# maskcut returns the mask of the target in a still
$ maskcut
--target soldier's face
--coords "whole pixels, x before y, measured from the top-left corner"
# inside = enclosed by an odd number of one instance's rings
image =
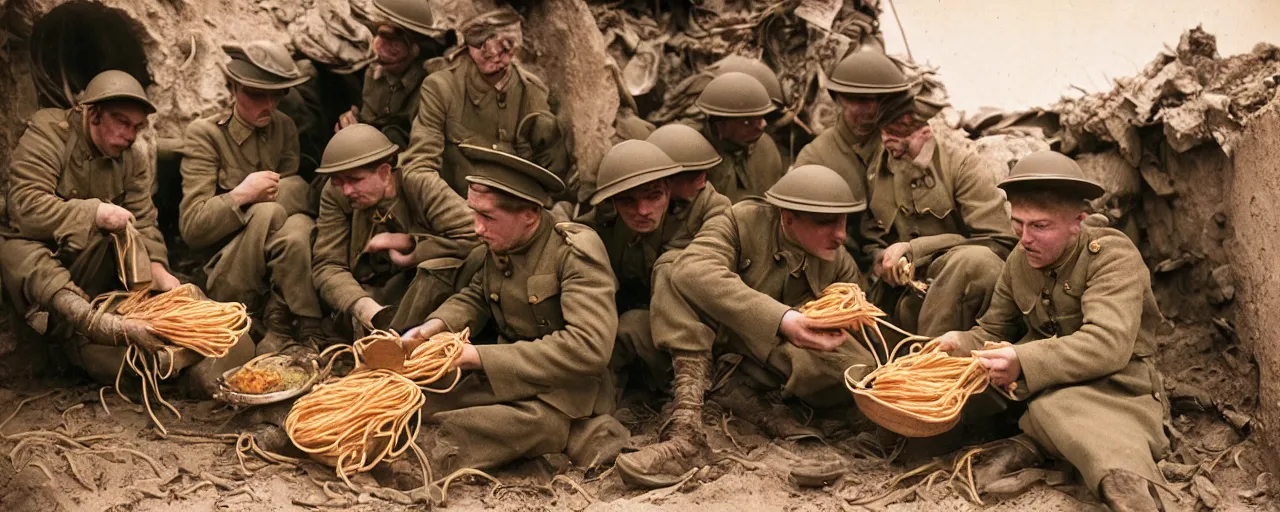
[[[473,212],[474,230],[479,238],[495,253],[504,253],[527,241],[537,227],[540,215],[536,207],[508,210],[502,208],[498,195],[485,187],[474,185],[469,187],[467,202]]]
[[[887,125],[881,129],[881,134],[883,145],[893,158],[901,160],[913,160],[920,154],[928,138],[932,136],[932,132],[927,124],[922,124],[913,118],[909,113],[899,119]]]
[[[747,146],[757,141],[765,132],[766,121],[763,116],[739,118],[722,118],[716,120],[716,132],[721,139],[742,146]]]
[[[658,228],[667,209],[670,199],[670,193],[666,180],[658,180],[626,190],[613,197],[613,203],[621,219],[631,230],[637,233],[650,233]]]
[[[392,25],[384,24],[379,26],[374,39],[373,47],[379,64],[388,67],[397,67],[410,62],[417,57],[419,50],[417,45],[410,42],[404,31]]]
[[[706,172],[702,171],[690,172],[686,171],[675,175],[667,179],[669,184],[670,196],[674,199],[688,201],[693,201],[705,186],[706,182]]]
[[[518,44],[511,37],[496,36],[488,38],[481,46],[468,46],[469,54],[479,68],[480,72],[485,75],[493,75],[505,71],[513,58]]]
[[[800,213],[787,210],[783,210],[781,216],[784,233],[807,252],[825,261],[834,261],[844,243],[847,238],[846,226],[847,222],[847,215],[841,214],[826,214]]]
[[[375,205],[387,195],[392,178],[392,172],[390,164],[384,163],[374,168],[353,169],[336,173],[330,178],[329,185],[340,190],[354,209],[364,209]]]
[[[1074,244],[1080,231],[1080,226],[1086,214],[1079,210],[1060,205],[1051,205],[1035,204],[1029,201],[1016,199],[1011,202],[1011,219],[1014,232],[1023,248],[1030,266],[1037,269],[1048,267],[1058,260],[1067,248]]]
[[[238,115],[246,122],[257,128],[265,127],[270,123],[272,115],[276,110],[281,99],[287,94],[287,90],[264,90],[240,85],[236,85],[234,89],[235,93],[235,107]]]
[[[876,96],[869,96],[841,94],[837,96],[837,100],[842,109],[842,115],[844,122],[856,132],[861,133],[872,133],[875,129],[879,114],[880,101]]]
[[[130,103],[119,102],[101,107],[92,107],[90,114],[89,134],[95,145],[106,156],[112,158],[118,157],[130,148],[136,139],[138,133],[147,127],[147,114],[142,107]]]

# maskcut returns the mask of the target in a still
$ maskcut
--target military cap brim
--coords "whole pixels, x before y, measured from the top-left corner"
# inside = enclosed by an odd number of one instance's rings
[[[678,164],[641,171],[638,173],[613,182],[601,185],[590,199],[590,204],[594,206],[618,194],[641,185],[671,176],[687,170]]]
[[[904,92],[910,90],[914,84],[912,82],[908,82],[891,86],[882,86],[874,84],[865,84],[850,82],[844,82],[833,79],[828,79],[827,90],[833,93],[863,95],[885,95],[895,93]]]
[[[226,44],[221,47],[233,59],[228,63],[221,64],[224,73],[235,82],[248,87],[265,90],[284,90],[302,84],[309,80],[310,76],[301,73],[294,65],[292,70],[283,69],[271,71],[260,66],[266,65],[265,59],[256,59],[249,54],[248,45]]]
[[[1104,195],[1106,191],[1104,187],[1091,180],[1062,175],[1037,174],[1031,175],[1012,176],[1001,181],[998,186],[1006,191],[1017,190],[1052,190],[1061,191],[1086,200],[1096,199]]]
[[[80,101],[81,105],[91,105],[116,100],[129,100],[141,106],[148,115],[157,112],[157,109],[151,101],[144,96],[123,92],[119,92],[104,95],[94,98]]]
[[[765,196],[766,202],[783,209],[803,212],[825,214],[846,214],[862,212],[866,210],[866,202],[857,202],[836,204],[832,203],[808,201],[803,198],[778,194],[766,191]]]
[[[548,208],[552,205],[552,196],[565,191],[565,184],[561,179],[546,169],[534,163],[514,155],[494,149],[461,143],[458,150],[471,162],[473,174],[466,177],[466,181],[495,188]]]

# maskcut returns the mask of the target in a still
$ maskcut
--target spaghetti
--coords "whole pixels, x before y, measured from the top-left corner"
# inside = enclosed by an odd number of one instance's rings
[[[452,390],[461,377],[461,372],[455,372],[454,381],[448,388],[443,390],[426,387],[453,371],[465,345],[469,344],[469,328],[459,333],[443,332],[433,335],[422,341],[407,355],[403,367],[397,372],[413,381],[427,391],[435,393],[446,393]],[[361,370],[364,349],[374,342],[381,341],[389,341],[398,342],[399,338],[394,332],[375,330],[368,336],[356,341],[353,345],[358,364],[357,371]]]

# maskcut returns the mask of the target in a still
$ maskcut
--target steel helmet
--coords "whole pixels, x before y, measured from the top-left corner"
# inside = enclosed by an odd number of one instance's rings
[[[391,23],[422,35],[433,38],[443,35],[446,30],[435,26],[434,22],[435,18],[429,1],[423,0],[374,0],[373,4],[375,11]]]
[[[132,100],[142,105],[148,114],[156,112],[156,108],[149,100],[141,84],[131,75],[121,70],[107,70],[98,74],[90,81],[81,94],[79,103],[83,105],[90,105],[106,101],[123,99]]]
[[[685,170],[661,149],[650,142],[638,140],[628,140],[613,146],[601,161],[597,179],[597,190],[590,200],[591,205],[597,205],[607,199],[632,188],[682,172]]]
[[[698,171],[708,169],[720,163],[723,159],[715,149],[700,132],[690,126],[680,123],[671,123],[654,130],[645,140],[659,148],[686,171]]]
[[[852,53],[840,61],[832,71],[827,86],[828,91],[834,93],[865,95],[876,95],[896,93],[909,90],[913,84],[896,64],[883,53],[873,50],[865,50]]]
[[[777,109],[765,88],[756,78],[742,72],[727,72],[711,80],[704,89],[694,104],[708,115],[724,117],[749,117],[762,116]]]
[[[805,212],[831,214],[843,214],[859,212],[866,210],[866,202],[856,198],[845,179],[836,171],[821,165],[812,164],[797,167],[790,170],[765,193],[765,200],[772,205],[789,210]]]
[[[707,68],[716,76],[729,72],[741,72],[752,76],[764,86],[770,97],[774,102],[780,105],[787,105],[784,91],[775,72],[760,60],[737,55],[730,55],[718,61]]]
[[[358,123],[342,129],[333,136],[325,147],[317,173],[327,174],[360,168],[387,158],[394,154],[399,148],[379,129],[368,124]]]
[[[1087,178],[1077,162],[1063,154],[1048,150],[1033,153],[1022,158],[1012,169],[1008,177],[1001,181],[998,186],[1004,190],[1040,188],[1052,190],[1059,190],[1076,195],[1084,199],[1096,199],[1105,193],[1104,187],[1098,183]]]

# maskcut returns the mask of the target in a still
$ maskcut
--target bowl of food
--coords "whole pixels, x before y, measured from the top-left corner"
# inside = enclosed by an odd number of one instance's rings
[[[322,372],[316,360],[312,358],[301,358],[279,353],[260,355],[241,366],[227,371],[218,380],[218,390],[214,398],[235,405],[261,405],[275,403],[294,398],[308,392],[322,376]]]

